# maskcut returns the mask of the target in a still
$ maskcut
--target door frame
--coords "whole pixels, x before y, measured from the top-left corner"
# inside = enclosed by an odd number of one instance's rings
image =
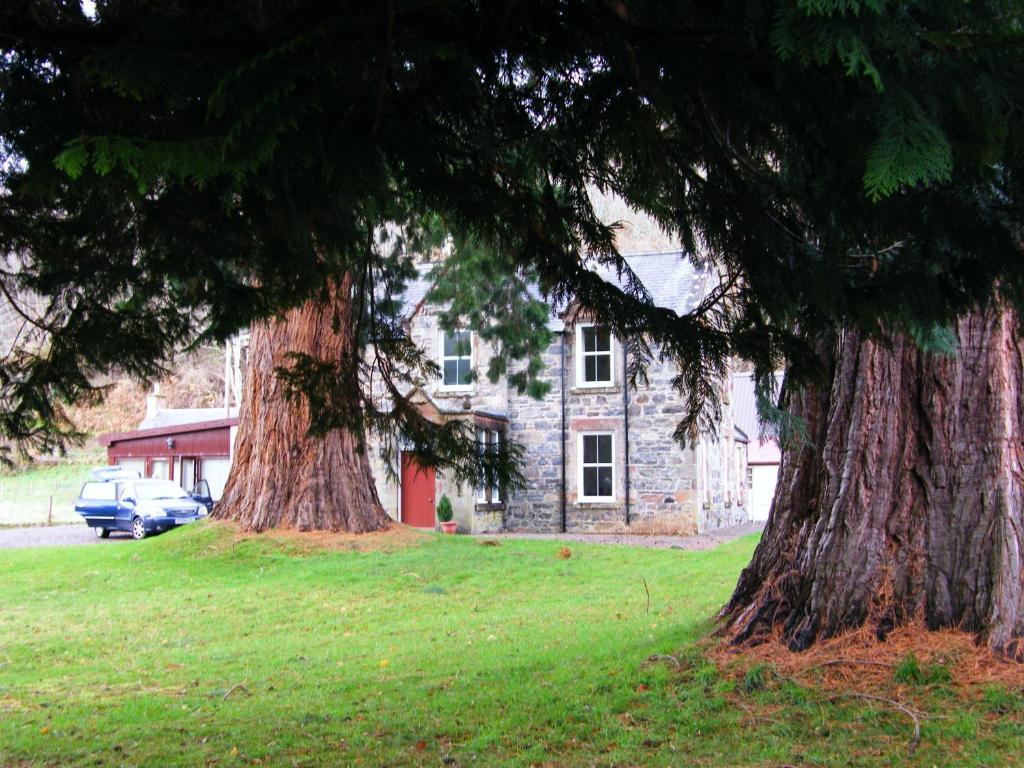
[[[168,469],[166,480],[170,481],[174,481],[174,461],[175,457],[161,454],[147,456],[145,460],[146,464],[145,475],[145,479],[153,479],[153,466],[156,461],[166,461]]]
[[[416,452],[402,449],[399,452],[398,494],[398,522],[405,525],[404,512],[403,492],[404,480],[405,456],[408,455],[415,461]],[[434,528],[436,529],[438,525],[436,505],[433,506]],[[435,469],[433,482],[435,485],[434,491],[436,495],[436,469]]]

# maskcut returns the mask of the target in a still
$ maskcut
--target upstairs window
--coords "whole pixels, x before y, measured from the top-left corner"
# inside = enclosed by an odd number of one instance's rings
[[[580,434],[579,462],[580,466],[580,501],[608,501],[613,499],[615,483],[614,472],[614,436],[610,433]]]
[[[503,500],[500,487],[494,477],[488,474],[481,485],[477,489],[477,504],[501,504]],[[477,436],[478,449],[482,455],[486,452],[497,453],[501,450],[502,435],[500,431],[478,428],[476,432]]]
[[[613,383],[612,364],[612,336],[609,328],[593,325],[577,325],[577,386],[608,386]]]
[[[467,330],[441,331],[441,345],[442,357],[441,361],[443,386],[454,388],[466,388],[471,386],[472,356],[471,332]]]

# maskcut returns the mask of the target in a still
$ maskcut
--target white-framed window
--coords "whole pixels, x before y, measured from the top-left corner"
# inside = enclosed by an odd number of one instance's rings
[[[163,458],[159,459],[152,459],[151,464],[150,478],[166,480],[169,476],[169,463],[168,459]]]
[[[467,330],[459,330],[449,331],[441,330],[440,337],[442,384],[444,388],[467,389],[472,386],[471,374],[473,365],[471,332]]]
[[[612,501],[615,495],[614,434],[605,432],[580,434],[578,446],[579,484],[579,493],[578,497],[580,501]]]
[[[590,324],[581,323],[576,326],[577,386],[583,387],[594,386],[609,386],[613,384],[613,343],[611,331],[606,327]]]
[[[480,453],[491,452],[497,453],[501,450],[502,436],[500,431],[478,427],[476,431],[477,442]],[[502,494],[500,486],[493,477],[488,477],[477,489],[476,501],[480,504],[499,504],[503,502]]]

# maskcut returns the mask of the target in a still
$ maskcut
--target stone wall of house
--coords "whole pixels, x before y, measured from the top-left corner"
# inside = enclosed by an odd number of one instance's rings
[[[493,352],[491,345],[480,338],[478,334],[472,333],[473,364],[477,379],[467,387],[450,388],[444,386],[441,379],[422,382],[422,390],[442,409],[453,411],[462,410],[467,411],[478,410],[496,414],[506,414],[508,406],[508,386],[503,378],[493,384],[487,377],[487,371]],[[415,316],[411,331],[412,338],[421,349],[425,350],[430,357],[440,365],[442,348],[438,311],[434,305],[426,304]]]
[[[372,436],[367,441],[368,456],[375,482],[379,499],[386,513],[394,520],[399,520],[399,486],[395,479],[399,472],[398,456],[393,457],[390,466],[392,473],[388,473],[388,464],[380,454],[380,445],[379,440]]]
[[[509,387],[505,379],[493,384],[485,376],[492,349],[473,335],[476,382],[463,389],[445,388],[440,381],[423,382],[421,388],[440,409],[467,414],[478,411],[508,418],[507,438],[523,447],[525,488],[507,493],[504,507],[477,505],[475,488],[460,488],[437,473],[436,499],[447,493],[452,502],[460,532],[487,533],[504,530],[527,532],[556,532],[561,530],[563,470],[565,485],[565,525],[568,532],[615,532],[691,534],[745,521],[747,513],[739,487],[745,480],[743,470],[737,465],[729,387],[724,387],[722,419],[718,436],[701,436],[696,447],[682,446],[672,436],[684,410],[683,398],[670,386],[675,374],[674,365],[654,360],[647,370],[647,383],[628,390],[627,403],[623,403],[624,363],[621,346],[615,344],[612,357],[614,374],[611,386],[587,387],[577,381],[575,331],[570,327],[564,336],[564,377],[562,337],[559,333],[544,354],[543,380],[551,386],[546,396],[538,401]],[[579,437],[588,431],[613,434],[615,474],[613,499],[597,502],[580,500]],[[436,360],[440,360],[441,338],[436,312],[427,306],[414,318],[412,337]],[[400,491],[374,450],[372,458],[381,502],[392,517],[398,520]],[[628,406],[629,496],[627,525],[626,472],[626,411]],[[564,387],[566,425],[563,445],[561,406]]]
[[[670,384],[675,374],[674,367],[662,362],[654,362],[647,370],[648,384],[630,392],[629,424],[630,428],[630,468],[632,504],[631,509],[632,528],[638,532],[685,534],[697,533],[699,525],[699,498],[696,449],[682,445],[673,438],[673,433],[684,412],[683,400]]]
[[[717,435],[703,437],[698,448],[695,466],[698,478],[697,486],[700,490],[699,500],[698,531],[703,532],[746,522],[750,519],[746,503],[745,482],[745,464],[738,455],[732,415],[731,387],[726,386],[719,392],[722,406],[722,417]]]
[[[437,488],[435,498],[439,502],[442,495],[447,495],[452,503],[453,513],[453,520],[458,523],[459,532],[472,533],[478,532],[474,529],[474,516],[476,504],[476,496],[475,489],[463,487],[446,477],[442,470],[438,470],[435,475]]]
[[[442,410],[454,414],[461,414],[468,418],[475,411],[485,412],[500,417],[506,414],[508,405],[506,380],[490,383],[486,373],[493,351],[491,345],[481,340],[477,334],[472,334],[473,363],[477,378],[468,387],[446,388],[441,379],[418,382],[421,390]],[[462,486],[445,477],[443,471],[437,471],[435,477],[435,498],[439,501],[442,495],[448,495],[453,507],[454,517],[461,533],[492,533],[503,529],[502,509],[476,505],[476,488]],[[385,510],[395,521],[400,519],[400,486],[397,481],[398,457],[391,460],[397,474],[389,475],[379,449],[379,441],[370,439],[371,463],[380,499]],[[414,317],[411,329],[412,338],[436,363],[441,364],[442,340],[437,308],[426,303]]]
[[[494,351],[492,345],[473,333],[471,339],[475,379],[468,387],[448,388],[440,378],[422,383],[422,389],[438,407],[447,411],[482,412],[505,418],[508,407],[508,385],[504,378],[492,383],[486,374]],[[477,534],[499,532],[503,526],[502,509],[477,504],[477,488],[459,485],[439,471],[437,475],[437,498],[446,493],[451,501],[459,532]],[[440,365],[442,357],[442,341],[438,307],[428,303],[423,306],[415,317],[411,331],[412,339]]]
[[[617,532],[691,534],[746,520],[746,512],[731,484],[744,481],[737,470],[730,478],[727,467],[735,451],[730,403],[724,399],[719,438],[702,436],[697,447],[681,446],[672,436],[685,407],[681,396],[670,386],[676,372],[673,365],[655,360],[647,370],[648,382],[628,391],[629,485],[629,519],[627,523],[625,454],[626,421],[622,387],[625,376],[621,347],[616,345],[613,352],[615,374],[611,386],[583,387],[576,380],[575,335],[570,328],[565,337],[565,376],[561,380],[561,337],[545,353],[545,377],[552,384],[549,394],[540,402],[514,392],[509,393],[510,437],[524,446],[527,488],[514,494],[506,507],[505,526],[512,531],[554,532],[561,529],[562,438],[560,414],[561,382],[565,385],[566,415],[565,450],[566,530],[572,532]],[[581,433],[600,432],[613,434],[615,458],[614,498],[598,503],[580,501],[579,442]],[[701,455],[707,463],[702,473]]]
[[[509,427],[508,438],[522,446],[525,452],[523,472],[527,486],[508,495],[505,513],[505,525],[508,530],[527,532],[551,532],[561,530],[561,500],[560,496],[562,469],[561,416],[561,393],[560,386],[561,354],[560,339],[556,337],[543,356],[544,365],[541,379],[551,386],[544,399],[538,400],[512,390],[509,394]]]

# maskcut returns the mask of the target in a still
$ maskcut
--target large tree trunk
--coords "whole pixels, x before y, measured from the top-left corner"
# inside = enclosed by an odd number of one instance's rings
[[[792,650],[802,650],[818,639],[870,622],[881,638],[896,624],[920,618],[931,628],[961,627],[996,649],[1016,655],[1024,624],[1022,601],[1022,507],[1024,503],[1022,373],[1024,350],[1012,312],[979,312],[958,322],[959,353],[953,356],[923,353],[905,338],[892,339],[891,347],[842,332],[832,349],[832,387],[794,393],[788,403],[790,412],[806,420],[809,444],[786,447],[767,529],[724,614],[726,629],[738,642],[765,637],[778,627]]]
[[[215,516],[238,521],[247,530],[260,531],[277,527],[362,533],[386,528],[390,521],[379,502],[368,458],[355,436],[338,428],[321,437],[309,436],[310,414],[305,397],[289,398],[276,370],[291,365],[290,353],[306,354],[314,360],[336,363],[350,358],[354,342],[349,278],[331,290],[328,301],[310,302],[278,319],[254,326],[250,335],[249,362],[241,407],[234,459],[223,497],[216,509]]]

